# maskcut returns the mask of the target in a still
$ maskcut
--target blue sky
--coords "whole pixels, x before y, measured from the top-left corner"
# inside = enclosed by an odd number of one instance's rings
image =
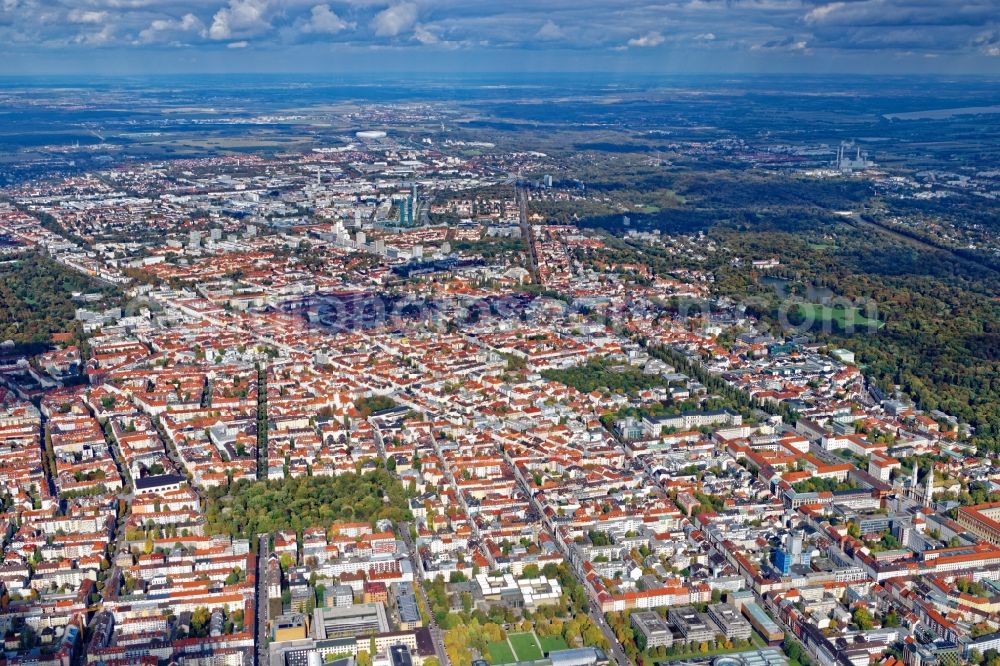
[[[279,0],[0,0],[0,75],[61,74],[120,74],[218,72],[265,72],[342,73],[376,71],[632,71],[649,73],[728,72],[907,73],[1000,74],[1000,0],[659,0]]]

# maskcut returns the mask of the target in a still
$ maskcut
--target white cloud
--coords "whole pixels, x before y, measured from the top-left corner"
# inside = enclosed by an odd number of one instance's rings
[[[417,19],[417,6],[413,3],[402,3],[391,6],[377,14],[371,22],[377,36],[384,37],[396,36],[412,27]]]
[[[335,34],[349,28],[353,28],[355,24],[349,23],[336,14],[327,4],[323,4],[314,6],[311,11],[311,16],[307,23],[302,28],[303,32],[310,33]]]
[[[633,47],[654,47],[662,44],[665,40],[664,36],[659,32],[653,31],[639,37],[628,40],[628,46]]]
[[[208,34],[212,39],[223,40],[256,35],[271,28],[270,24],[266,17],[269,1],[265,0],[229,0],[228,6],[221,9],[215,14]]]
[[[101,11],[90,11],[75,9],[67,13],[67,20],[72,23],[79,24],[99,24],[104,23],[107,18],[107,12]]]
[[[26,43],[36,47],[107,43],[137,47],[154,44],[195,45],[207,40],[226,43],[248,41],[251,47],[316,46],[315,41],[345,41],[348,49],[369,43],[413,48],[528,49],[570,48],[581,53],[607,54],[609,50],[657,52],[669,44],[685,44],[707,59],[716,51],[728,59],[735,52],[782,55],[791,52],[854,56],[862,52],[893,54],[939,54],[942,59],[963,55],[981,59],[974,67],[982,69],[1000,53],[998,0],[968,0],[950,4],[933,0],[616,0],[612,11],[598,0],[550,0],[544,4],[487,0],[183,0],[0,0],[0,43]]]
[[[414,29],[414,39],[415,39],[422,44],[427,45],[439,44],[440,38],[424,25],[417,25]]]
[[[116,27],[112,24],[106,24],[100,31],[92,33],[82,33],[77,35],[73,40],[74,43],[91,46],[101,46],[109,44],[114,37]]]
[[[560,26],[550,19],[540,28],[536,34],[536,38],[543,40],[557,40],[565,38],[565,34]]]
[[[805,19],[806,23],[816,23],[822,21],[832,14],[846,6],[844,2],[833,2],[828,4],[819,6],[815,8],[806,14]]]
[[[228,49],[241,49],[245,48],[250,44],[244,40],[242,41],[232,42],[226,45]]]
[[[983,32],[973,40],[973,45],[978,48],[979,52],[987,56],[994,57],[1000,56],[1000,31],[995,30]]]
[[[196,35],[203,38],[208,34],[205,25],[193,14],[189,13],[178,19],[159,19],[152,21],[148,27],[139,33],[138,42],[143,43],[151,43],[175,40],[192,35]]]

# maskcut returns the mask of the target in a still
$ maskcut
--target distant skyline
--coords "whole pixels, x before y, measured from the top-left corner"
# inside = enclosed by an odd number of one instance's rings
[[[671,74],[694,73],[926,73],[993,75],[1000,73],[1000,0],[970,0],[954,4],[938,0],[687,0],[642,1],[548,0],[355,0],[320,2],[313,0],[0,0],[0,75],[123,75],[212,72],[333,73],[368,72],[630,72]]]

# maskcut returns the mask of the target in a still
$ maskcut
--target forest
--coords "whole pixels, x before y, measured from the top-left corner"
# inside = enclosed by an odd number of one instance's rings
[[[720,240],[737,256],[777,255],[782,258],[781,274],[795,281],[818,284],[868,312],[874,312],[884,325],[876,331],[862,327],[851,335],[835,328],[811,330],[820,341],[855,351],[860,366],[869,378],[886,390],[898,385],[925,410],[941,410],[973,425],[977,444],[993,452],[1000,449],[1000,305],[994,295],[1000,292],[1000,274],[944,252],[911,245],[870,228],[842,223],[819,230],[717,230]],[[749,301],[751,311],[776,326],[780,320],[782,299],[747,268],[725,266],[719,257],[717,286],[721,294]]]
[[[720,249],[700,259],[609,235],[607,248],[594,258],[625,263],[642,261],[657,275],[668,275],[680,268],[695,268],[715,273],[715,294],[735,299],[777,333],[788,319],[789,302],[764,278],[776,276],[790,283],[792,293],[810,284],[832,293],[837,303],[849,303],[880,322],[879,328],[863,326],[849,332],[838,326],[825,326],[821,317],[808,332],[821,342],[853,350],[862,370],[874,383],[890,391],[895,385],[914,398],[921,410],[940,410],[974,426],[973,440],[983,451],[1000,452],[1000,300],[1000,272],[955,253],[891,233],[874,225],[829,213],[841,207],[857,208],[866,201],[864,189],[859,182],[812,184],[796,178],[785,179],[790,190],[755,201],[756,195],[786,186],[775,177],[746,176],[747,181],[734,188],[729,186],[742,178],[729,173],[713,193],[701,179],[679,180],[672,184],[688,203],[679,209],[661,212],[670,219],[648,221],[665,233],[704,230]],[[781,267],[765,273],[751,269],[747,259],[780,257]],[[619,217],[585,221],[615,232],[622,231]]]
[[[102,294],[105,308],[119,303],[121,295],[117,289],[102,284],[36,253],[29,253],[17,259],[0,264],[0,342],[11,340],[18,344],[43,343],[50,341],[52,334],[65,332],[80,333],[74,317],[78,304],[72,298],[73,292]],[[87,306],[92,308],[103,307],[100,303]]]
[[[381,519],[396,521],[413,520],[407,506],[406,492],[400,483],[383,469],[360,474],[349,474],[332,477],[305,477],[285,479],[278,481],[239,481],[232,486],[212,488],[207,495],[207,531],[211,534],[224,534],[239,538],[252,538],[260,534],[288,530],[300,533],[305,528],[316,526],[327,527],[335,521],[353,521],[374,523]]]

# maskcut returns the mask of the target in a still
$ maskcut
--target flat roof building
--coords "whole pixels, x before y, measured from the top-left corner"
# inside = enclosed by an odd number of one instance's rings
[[[720,632],[707,614],[698,612],[695,608],[688,606],[669,610],[668,619],[680,632],[686,642],[699,642],[713,640]]]
[[[381,634],[390,631],[384,608],[381,603],[373,603],[334,608],[326,607],[319,607],[315,609],[313,617],[313,637],[320,640],[331,638],[340,638],[371,634]]]
[[[592,647],[577,648],[549,652],[548,659],[555,666],[595,666],[608,663],[608,658],[604,651],[598,648]]]
[[[724,636],[728,639],[748,639],[753,631],[750,623],[742,616],[735,606],[727,603],[721,603],[708,606],[708,615],[719,628]]]
[[[631,623],[641,634],[645,648],[656,647],[670,647],[673,642],[673,635],[667,623],[654,611],[632,612]]]

